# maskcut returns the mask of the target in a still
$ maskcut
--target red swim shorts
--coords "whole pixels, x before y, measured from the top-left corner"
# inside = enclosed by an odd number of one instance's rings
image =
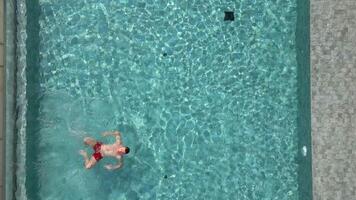
[[[92,155],[95,159],[97,161],[101,160],[103,157],[101,153],[100,152],[101,147],[102,143],[101,142],[97,142],[93,147],[94,152],[95,151]]]

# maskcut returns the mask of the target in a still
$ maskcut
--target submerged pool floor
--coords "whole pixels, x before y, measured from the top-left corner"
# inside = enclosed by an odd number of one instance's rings
[[[297,163],[297,68],[295,37],[296,15],[296,1],[257,1],[243,0],[222,2],[217,0],[169,1],[87,0],[67,1],[39,0],[37,20],[33,23],[39,28],[29,28],[28,43],[38,47],[38,61],[28,65],[28,83],[34,90],[36,98],[29,99],[29,110],[35,112],[28,114],[27,147],[27,194],[30,199],[96,199],[120,200],[127,199],[233,199],[246,200],[279,199],[298,200]],[[124,143],[131,148],[131,153],[124,159],[124,166],[120,171],[108,172],[103,168],[104,164],[115,160],[104,160],[92,170],[85,170],[78,151],[84,148],[82,140],[87,135],[106,142],[113,142],[111,138],[102,138],[100,132],[115,129],[121,130]],[[234,21],[224,21],[224,11],[234,11]],[[31,35],[39,37],[32,40]]]

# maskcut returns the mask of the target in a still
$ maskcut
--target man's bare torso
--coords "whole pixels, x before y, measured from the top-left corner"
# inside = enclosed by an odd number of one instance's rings
[[[112,144],[102,144],[101,147],[100,151],[103,156],[107,156],[112,157],[122,156],[123,154],[118,152],[118,150],[120,147],[124,147],[120,144],[116,143]]]

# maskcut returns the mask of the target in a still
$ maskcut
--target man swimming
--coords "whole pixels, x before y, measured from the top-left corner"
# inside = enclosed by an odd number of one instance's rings
[[[121,168],[123,164],[123,160],[122,156],[129,153],[130,149],[129,148],[122,145],[121,139],[121,135],[119,131],[116,131],[112,132],[105,132],[101,134],[104,136],[115,136],[116,142],[113,144],[109,144],[107,145],[95,140],[95,139],[89,137],[85,137],[84,140],[84,144],[92,147],[94,151],[90,159],[89,159],[86,151],[82,150],[78,151],[84,158],[85,163],[84,164],[85,168],[88,169],[92,168],[94,165],[104,157],[110,157],[108,156],[114,157],[118,159],[118,163],[115,165],[105,165],[106,170],[113,170]]]

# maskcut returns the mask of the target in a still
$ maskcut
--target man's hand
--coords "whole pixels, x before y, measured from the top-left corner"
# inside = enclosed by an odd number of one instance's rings
[[[112,167],[114,167],[110,164],[103,166],[108,170],[112,170]]]
[[[104,167],[108,170],[113,170],[118,169],[123,165],[121,163],[119,164],[115,166],[114,166],[111,164],[105,165]]]
[[[107,164],[109,165],[105,165],[105,168],[108,170],[114,170],[114,166],[111,164]]]
[[[107,132],[103,132],[102,135],[102,136],[106,137],[106,136],[110,135],[110,132],[106,131]]]
[[[118,131],[112,131],[114,132],[105,131],[107,132],[103,132],[102,134],[104,137],[107,136],[120,136],[120,132]]]
[[[116,158],[118,159],[118,163],[115,165],[110,164],[106,165],[105,166],[106,169],[109,170],[113,170],[121,168],[123,165],[123,160],[121,156],[117,156]]]

